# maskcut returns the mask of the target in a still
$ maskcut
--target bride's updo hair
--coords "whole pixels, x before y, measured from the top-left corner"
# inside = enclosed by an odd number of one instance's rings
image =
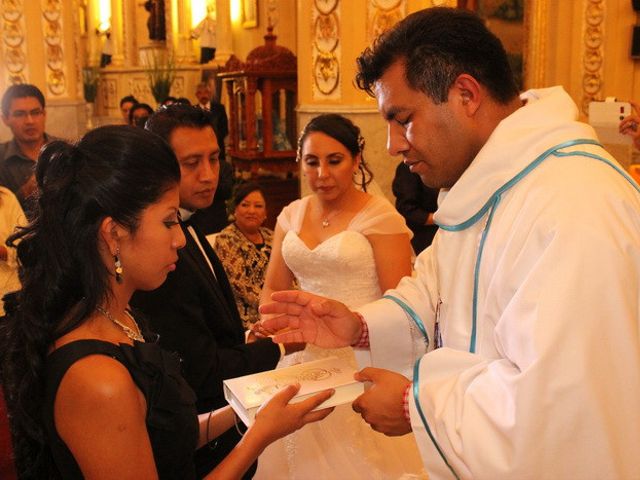
[[[109,279],[114,268],[105,264],[100,250],[99,231],[103,219],[109,216],[135,234],[144,210],[156,202],[170,189],[178,185],[180,178],[179,166],[171,149],[160,137],[142,129],[126,126],[105,126],[89,132],[75,145],[60,141],[51,142],[41,152],[36,166],[37,196],[33,210],[29,212],[30,223],[9,238],[8,243],[17,246],[22,289],[13,299],[13,310],[0,325],[0,373],[10,413],[16,453],[16,462],[20,478],[57,478],[41,417],[44,406],[44,374],[46,358],[53,341],[83,323],[111,293]]]
[[[312,119],[303,129],[298,139],[297,152],[297,160],[300,161],[304,142],[309,134],[315,132],[319,132],[329,136],[342,144],[354,157],[359,154],[361,155],[361,161],[359,165],[360,177],[356,182],[364,192],[373,179],[373,174],[370,169],[364,158],[363,152],[365,145],[365,141],[358,128],[350,119],[338,114],[323,114]]]

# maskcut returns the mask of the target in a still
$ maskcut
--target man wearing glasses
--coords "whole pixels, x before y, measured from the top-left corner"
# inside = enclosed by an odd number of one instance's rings
[[[34,168],[39,152],[43,145],[53,139],[44,132],[46,116],[44,95],[36,86],[28,84],[17,84],[8,88],[2,98],[2,120],[10,129],[13,135],[13,139],[0,145],[0,183],[14,192],[19,200],[23,208],[27,206],[24,202],[35,189]]]

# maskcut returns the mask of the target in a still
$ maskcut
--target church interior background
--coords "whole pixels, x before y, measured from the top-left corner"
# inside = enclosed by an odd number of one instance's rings
[[[119,99],[128,94],[157,107],[148,76],[154,66],[174,77],[170,95],[195,100],[195,86],[204,79],[211,83],[229,113],[236,110],[229,140],[239,175],[273,177],[298,183],[295,161],[295,134],[312,116],[329,111],[344,114],[360,126],[367,143],[365,153],[381,190],[393,201],[390,186],[397,161],[386,153],[386,128],[373,100],[353,86],[356,56],[380,33],[412,11],[442,5],[477,10],[501,38],[520,73],[523,89],[563,85],[580,108],[582,119],[587,120],[588,102],[609,97],[640,101],[640,69],[631,55],[632,33],[639,19],[630,0],[0,0],[0,92],[15,82],[34,83],[45,93],[47,104],[47,133],[73,141],[93,126],[120,122]],[[199,62],[200,42],[191,32],[209,13],[215,16],[217,39],[215,58],[202,66]],[[630,146],[613,152],[624,165],[634,161]],[[100,56],[111,54],[111,64],[100,68]],[[11,134],[3,125],[0,129],[0,141],[7,141]],[[274,139],[281,132],[284,136],[280,143]],[[271,130],[273,136],[264,135],[262,130]],[[266,35],[270,30],[277,38]]]

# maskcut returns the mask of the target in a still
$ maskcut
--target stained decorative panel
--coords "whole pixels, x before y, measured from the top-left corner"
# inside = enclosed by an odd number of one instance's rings
[[[581,106],[582,112],[588,115],[588,106],[591,101],[598,99],[602,96],[601,92],[603,84],[604,44],[605,26],[605,4],[604,0],[587,0],[585,12],[583,32],[583,69],[582,88],[583,92]]]
[[[406,0],[370,0],[368,4],[367,13],[368,20],[367,27],[367,38],[368,42],[372,42],[379,35],[390,28],[406,16]]]
[[[336,100],[341,98],[340,85],[340,58],[341,54],[340,43],[340,0],[314,0],[314,6],[312,10],[312,53],[313,99],[329,99]]]
[[[26,25],[24,15],[23,0],[2,0],[2,48],[4,69],[2,73],[7,84],[24,83],[28,80],[28,68],[26,52]]]
[[[67,82],[66,69],[64,63],[63,38],[63,27],[62,4],[61,0],[42,0],[42,23],[44,43],[46,67],[46,82],[49,93],[53,96],[64,96],[67,92]]]

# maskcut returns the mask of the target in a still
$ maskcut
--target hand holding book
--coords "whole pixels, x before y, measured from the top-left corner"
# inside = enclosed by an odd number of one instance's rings
[[[291,406],[300,403],[307,405],[307,400],[311,398],[318,398],[318,392],[332,392],[325,397],[326,401],[318,403],[315,408],[323,408],[351,402],[364,392],[364,384],[354,379],[355,368],[344,359],[333,357],[328,357],[318,360],[294,365],[284,368],[252,374],[223,381],[225,398],[245,425],[252,425],[255,418],[259,417],[265,405],[270,402],[274,394],[278,396],[282,390],[288,388],[292,384],[298,385],[295,395],[289,398]]]
[[[367,367],[355,374],[355,379],[361,382],[369,382],[367,390],[353,402],[353,410],[361,415],[364,420],[376,431],[389,436],[397,436],[409,433],[412,429],[411,425],[405,416],[404,405],[404,396],[411,381],[399,373],[377,368]]]
[[[317,410],[318,406],[330,398],[333,393],[333,390],[326,390],[310,397],[298,403],[289,403],[297,395],[300,385],[295,384],[287,386],[279,391],[266,402],[257,414],[256,418],[241,440],[207,478],[240,478],[270,443],[301,428],[308,423],[323,420],[334,408],[328,408]],[[220,408],[219,412],[225,411]],[[204,423],[209,423],[205,419]]]
[[[298,403],[290,403],[300,390],[300,384],[290,384],[273,396],[257,410],[252,430],[257,430],[257,434],[262,435],[268,445],[274,441],[287,435],[301,428],[308,423],[322,420],[333,411],[333,407],[316,410],[321,404],[329,399],[334,393],[333,389],[325,390]]]

